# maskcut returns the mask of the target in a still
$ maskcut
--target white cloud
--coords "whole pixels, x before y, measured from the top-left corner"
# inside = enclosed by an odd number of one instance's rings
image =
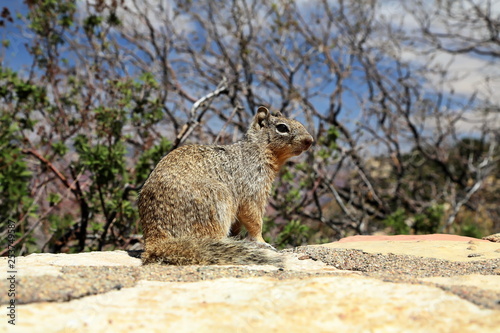
[[[433,49],[427,44],[421,42],[421,34],[420,27],[415,17],[419,15],[411,9],[419,7],[415,3],[402,0],[380,0],[376,18],[381,21],[387,22],[397,29],[401,29],[414,43],[410,46],[399,50],[403,60],[414,64],[414,68],[421,68],[425,66],[428,70],[425,74],[431,85],[439,86],[442,79],[441,75],[433,74],[435,69],[446,69],[448,73],[447,81],[444,87],[456,94],[467,96],[477,93],[477,97],[488,103],[500,104],[500,94],[496,93],[500,88],[500,68],[498,59],[495,61],[472,54],[463,54],[451,55],[443,51]],[[431,0],[424,0],[421,5],[429,16],[430,31],[446,31],[445,27],[440,19],[434,17],[436,2]],[[489,34],[480,28],[481,24],[470,23],[464,31],[456,31],[462,34],[466,35]],[[492,17],[500,17],[500,2],[492,1],[490,10]],[[464,2],[457,2],[453,8],[457,10],[467,9],[471,5]],[[474,29],[470,29],[469,25],[474,25]]]
[[[432,57],[421,55],[420,50],[412,50],[408,49],[401,53],[404,60],[414,63],[418,67],[426,66],[430,70],[426,73],[423,73],[429,81],[430,85],[437,86],[441,85],[442,77],[437,71],[439,69],[447,70],[447,75],[444,88],[455,93],[466,97],[477,93],[477,97],[488,104],[500,104],[500,94],[496,93],[500,90],[500,67],[497,63],[468,54],[449,55],[451,54],[440,51],[433,52]]]
[[[444,129],[454,128],[455,132],[460,136],[475,136],[481,133],[492,133],[496,132],[496,129],[500,128],[500,114],[497,112],[490,112],[486,113],[478,110],[469,110],[461,115],[458,120],[455,121],[452,113],[447,115],[443,114],[426,118],[424,122],[424,127],[426,128],[426,132],[429,137],[438,137],[441,131],[440,128],[446,128]]]

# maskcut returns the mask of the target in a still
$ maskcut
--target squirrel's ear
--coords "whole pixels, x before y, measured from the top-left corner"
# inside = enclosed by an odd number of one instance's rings
[[[253,128],[259,129],[265,126],[268,121],[270,116],[270,112],[269,111],[266,107],[262,106],[260,106],[257,111],[257,113],[254,118],[252,125]]]
[[[273,116],[278,117],[283,117],[283,115],[280,111],[276,111],[273,115]]]

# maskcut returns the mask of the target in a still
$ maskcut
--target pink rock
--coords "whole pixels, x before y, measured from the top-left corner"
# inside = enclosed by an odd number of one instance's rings
[[[363,235],[359,235],[342,238],[338,242],[344,243],[348,242],[375,241],[424,241],[422,240],[431,241],[461,241],[465,242],[474,241],[483,242],[487,241],[475,238],[456,235],[446,234],[430,234],[426,235]]]

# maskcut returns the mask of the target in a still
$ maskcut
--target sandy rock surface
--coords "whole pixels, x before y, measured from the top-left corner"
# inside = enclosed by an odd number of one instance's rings
[[[330,243],[322,246],[336,248],[357,249],[361,249],[366,252],[373,253],[413,255],[455,261],[473,261],[491,259],[500,259],[500,250],[498,244],[485,240],[476,239],[469,237],[441,234],[436,234],[432,235],[417,235],[413,236],[409,235],[383,236],[355,236],[342,239],[338,242]]]
[[[142,266],[140,260],[123,251],[99,252],[76,254],[38,254],[17,258],[16,325],[9,325],[5,317],[0,323],[0,332],[300,332],[496,332],[500,324],[500,243],[439,235],[430,235],[424,237],[404,236],[385,238],[378,236],[349,239],[320,246],[309,246],[285,251],[281,254],[287,258],[284,270],[273,266],[191,266],[179,267],[154,265]],[[4,292],[0,294],[0,302],[4,309],[9,300]],[[1,281],[0,285],[5,291],[9,287],[7,281]],[[0,258],[5,267],[7,258]],[[482,254],[476,257],[464,254]]]
[[[483,240],[487,240],[488,241],[500,243],[500,233],[495,233],[497,234],[488,235],[490,236],[483,237]]]

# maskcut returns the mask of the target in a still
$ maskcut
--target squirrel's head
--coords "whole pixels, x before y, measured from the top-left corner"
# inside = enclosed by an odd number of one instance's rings
[[[308,149],[314,142],[313,138],[302,124],[297,121],[283,117],[279,111],[272,116],[270,112],[265,106],[260,106],[258,109],[246,136],[249,141],[261,143],[267,147],[277,159],[281,165],[289,158],[300,154]]]

